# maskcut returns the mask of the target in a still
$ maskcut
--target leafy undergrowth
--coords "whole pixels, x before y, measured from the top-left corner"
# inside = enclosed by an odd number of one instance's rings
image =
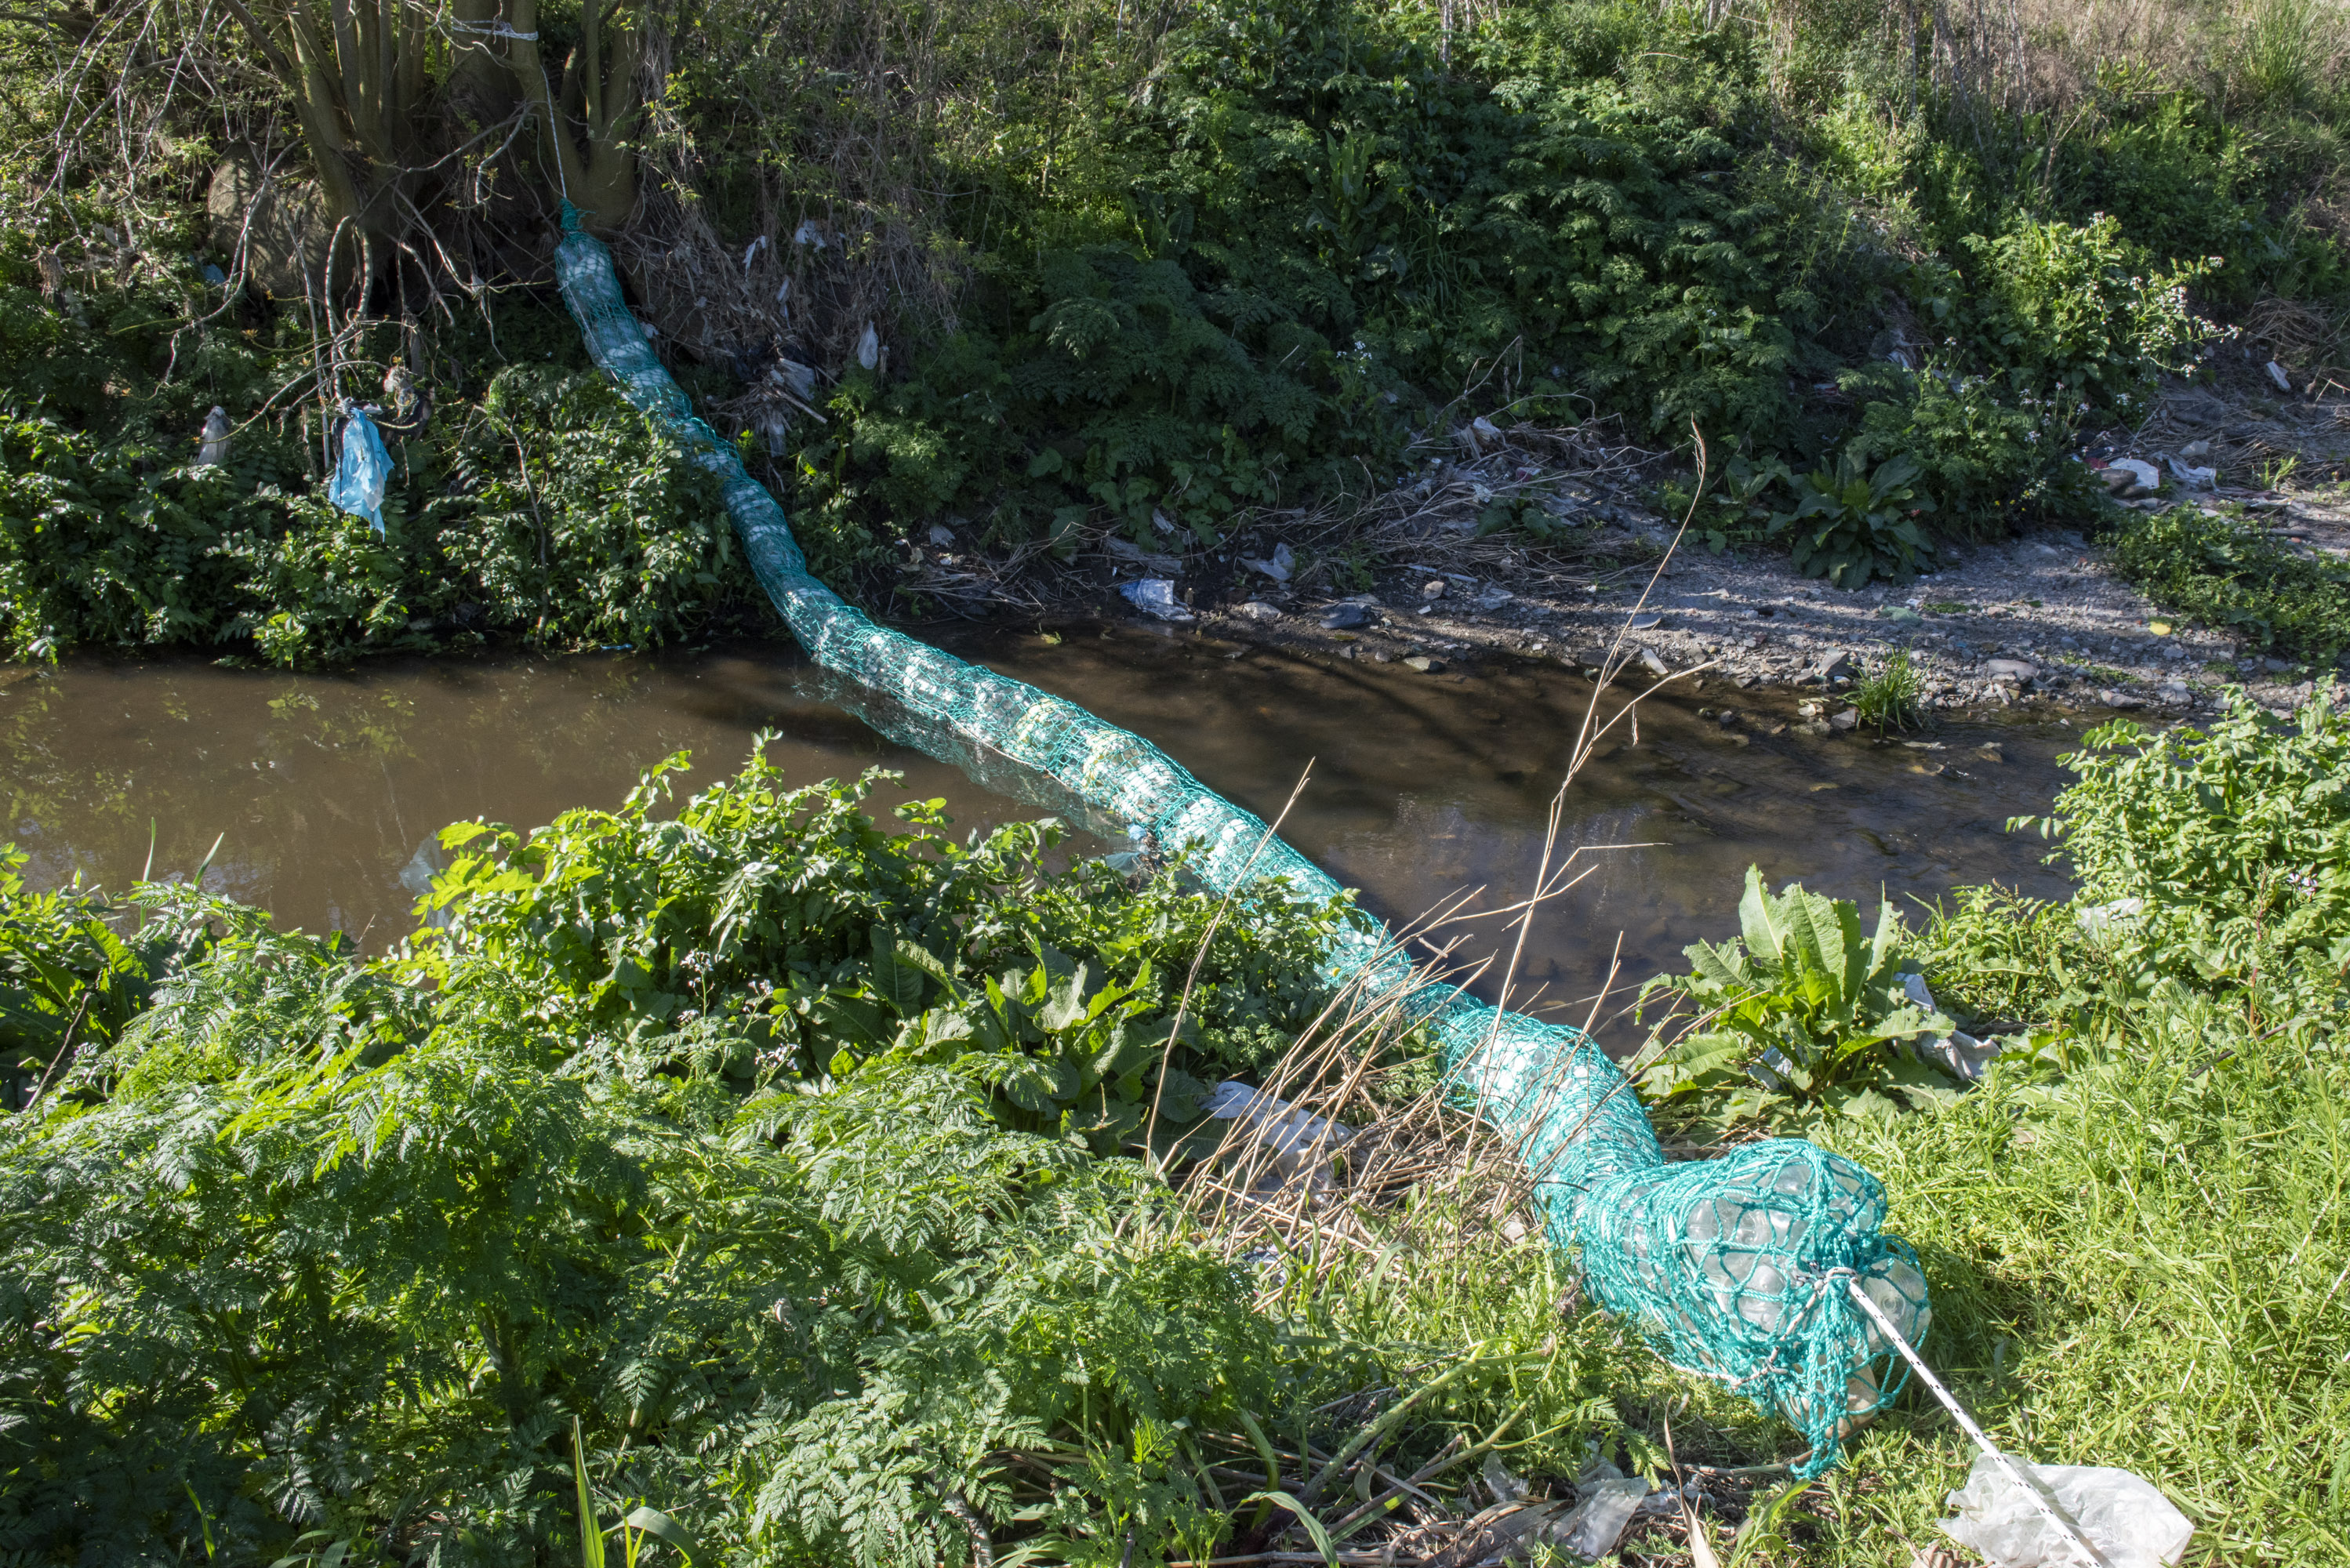
[[[23,254],[0,246],[0,644],[12,658],[45,658],[76,646],[195,646],[289,667],[346,660],[362,652],[474,647],[493,637],[557,648],[663,645],[772,621],[723,513],[715,481],[585,364],[567,320],[515,306],[440,337],[435,349],[457,363],[490,362],[487,375],[447,371],[411,409],[383,416],[396,455],[380,528],[327,504],[318,439],[309,418],[283,410],[235,426],[222,461],[205,465],[191,436],[209,408],[259,400],[309,351],[307,337],[285,316],[241,332],[220,321],[188,329],[184,342],[139,334],[137,325],[198,307],[202,287],[184,273],[145,281],[70,310],[40,298]],[[161,374],[174,353],[192,356],[201,378]],[[394,327],[363,334],[380,348],[398,340]]]
[[[2062,459],[2083,432],[2137,422],[2160,377],[2199,366],[2217,315],[2342,304],[2345,105],[2338,20],[2310,0],[2153,5],[2149,35],[1940,21],[1924,32],[1821,0],[1758,30],[1742,13],[1651,0],[1549,0],[1458,20],[1448,8],[1343,0],[1209,1],[1140,16],[1113,0],[1061,0],[1047,24],[1004,0],[941,0],[900,52],[889,6],[842,0],[792,10],[721,0],[666,26],[659,100],[608,111],[646,130],[611,148],[630,221],[615,238],[631,291],[683,387],[779,494],[815,569],[840,592],[907,608],[896,574],[943,528],[1001,571],[1123,528],[1139,547],[1224,552],[1412,481],[1485,428],[1590,422],[1647,448],[1680,448],[1697,425],[1734,475],[1699,515],[1711,542],[1785,540],[1804,569],[1851,587],[1929,568],[1939,543],[2003,535],[2016,518],[2092,518],[2095,486]],[[590,372],[543,269],[557,179],[531,139],[484,134],[483,71],[514,110],[534,99],[516,66],[463,50],[416,56],[392,91],[369,49],[314,79],[245,26],[134,6],[140,28],[96,27],[87,59],[13,13],[0,27],[0,647],[23,659],[77,646],[191,646],[296,665],[495,637],[557,647],[695,639],[727,623],[772,626],[699,472]],[[369,265],[312,275],[230,220],[243,161],[266,147],[286,203],[330,211],[320,177],[379,131],[450,188],[370,237]],[[397,472],[381,533],[326,505],[337,422],[349,401],[383,403]],[[1340,528],[1315,542],[1300,579],[1326,587],[1367,545]],[[331,133],[306,98],[341,70],[365,111]],[[1551,545],[1553,514],[1489,506],[1484,525]],[[216,406],[232,431],[225,462],[199,465],[199,432]],[[99,122],[152,126],[152,147],[89,135]],[[189,83],[236,81],[235,109]]]
[[[2350,568],[2324,557],[2303,554],[2246,518],[2210,514],[2194,506],[2176,506],[2126,522],[2114,541],[2113,558],[2123,576],[2158,604],[2210,625],[2233,629],[2250,646],[2322,667],[2333,665],[2350,646]]]
[[[574,812],[532,835],[467,824],[412,947],[374,961],[181,887],[47,898],[7,885],[12,1092],[41,1096],[0,1135],[0,1546],[22,1562],[156,1560],[203,1550],[243,1562],[346,1542],[349,1562],[504,1563],[577,1551],[572,1424],[601,1514],[650,1505],[730,1563],[951,1563],[999,1542],[1045,1560],[1106,1563],[1201,1556],[1258,1513],[1246,1477],[1335,1448],[1338,1402],[1368,1387],[1434,1384],[1394,1452],[1431,1454],[1471,1428],[1557,1463],[1619,1426],[1607,1395],[1631,1352],[1601,1319],[1558,1322],[1556,1262],[1524,1247],[1436,1292],[1399,1257],[1360,1291],[1409,1293],[1429,1314],[1261,1301],[1267,1275],[1228,1260],[1139,1156],[1155,1114],[1162,1147],[1198,1125],[1201,1082],[1282,1054],[1324,1005],[1311,967],[1345,904],[1305,909],[1259,888],[1208,938],[1217,901],[1184,889],[1180,866],[1133,888],[1095,862],[1047,872],[1055,831],[1027,824],[954,845],[933,802],[900,808],[910,832],[884,833],[859,808],[868,784],[788,790],[760,759],[664,817],[665,765],[616,813]]]
[[[1971,1454],[1949,1420],[1913,1386],[1834,1473],[1772,1511],[1739,1468],[1793,1459],[1786,1428],[1660,1362],[1579,1296],[1571,1267],[1523,1222],[1523,1171],[1432,1098],[1411,1033],[1312,985],[1311,957],[1345,906],[1299,910],[1261,889],[1216,929],[1179,1032],[1172,1014],[1215,908],[1171,871],[1135,887],[1091,865],[1047,871],[1052,834],[1029,825],[956,846],[922,802],[885,835],[851,785],[790,791],[759,763],[667,815],[659,772],[617,813],[576,812],[528,836],[469,824],[409,949],[373,961],[180,887],[44,896],[0,886],[12,1092],[41,1098],[0,1128],[0,1547],[26,1563],[276,1557],[345,1542],[347,1562],[567,1561],[578,1549],[572,1422],[599,1518],[655,1507],[727,1563],[1167,1563],[1352,1545],[1426,1560],[1518,1486],[1560,1496],[1596,1458],[1660,1478],[1698,1464],[1709,1540],[1750,1563],[1882,1564],[1927,1546]],[[2342,718],[2315,701],[2290,726],[2245,710],[2203,738],[2116,727],[2090,738],[2055,815],[2083,891],[2063,907],[1976,891],[1925,929],[1867,941],[1849,905],[1754,888],[1743,948],[1713,948],[1711,1005],[1749,993],[1713,1050],[1807,1047],[1847,1085],[1879,1082],[1929,1015],[1900,1000],[1903,971],[1919,968],[1951,1016],[2008,1044],[1985,1082],[1825,1116],[1826,1080],[1726,1107],[1747,1126],[1788,1118],[1879,1174],[1936,1294],[1929,1355],[2002,1441],[2038,1459],[2125,1465],[2158,1482],[2196,1521],[2195,1563],[2350,1562],[2350,1375],[2342,1364],[2350,1055],[2342,1045]],[[1368,1129],[1289,1210],[1228,1202],[1252,1178],[1211,1158],[1172,1190],[1143,1151],[1193,1158],[1197,1085],[1240,1067]],[[1685,1523],[1642,1515],[1617,1562],[1690,1562]]]

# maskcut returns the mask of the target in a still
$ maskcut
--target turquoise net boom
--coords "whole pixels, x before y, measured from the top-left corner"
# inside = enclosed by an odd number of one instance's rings
[[[1337,938],[1324,962],[1328,979],[1406,994],[1440,1039],[1445,1063],[1488,1118],[1513,1139],[1535,1177],[1534,1199],[1553,1243],[1575,1253],[1593,1297],[1632,1322],[1673,1365],[1722,1381],[1796,1426],[1812,1444],[1798,1473],[1814,1475],[1834,1463],[1853,1418],[1882,1407],[1898,1392],[1900,1363],[1846,1293],[1856,1278],[1897,1325],[1920,1339],[1929,1320],[1925,1284],[1909,1248],[1880,1233],[1885,1198],[1877,1179],[1850,1162],[1798,1139],[1752,1143],[1718,1160],[1669,1164],[1627,1078],[1583,1033],[1490,1007],[1416,974],[1386,932],[1372,926]],[[623,298],[607,249],[583,232],[567,203],[556,259],[559,286],[591,355],[635,406],[666,424],[723,482],[727,508],[759,581],[812,659],[918,722],[900,729],[954,763],[1003,760],[1049,780],[1048,789],[1188,852],[1193,871],[1218,891],[1281,877],[1291,898],[1322,902],[1342,890],[1332,878],[1151,744],[1038,689],[972,665],[875,623],[812,576],[781,508],[670,378]]]

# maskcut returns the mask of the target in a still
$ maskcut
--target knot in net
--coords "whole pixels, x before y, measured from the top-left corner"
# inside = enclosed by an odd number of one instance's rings
[[[1857,1279],[1894,1322],[1923,1334],[1929,1318],[1925,1285],[1909,1249],[1877,1233],[1885,1210],[1880,1185],[1852,1163],[1795,1140],[1752,1145],[1720,1160],[1669,1165],[1626,1077],[1583,1033],[1492,1008],[1419,979],[1388,934],[1369,922],[1341,931],[1322,957],[1325,979],[1409,992],[1406,1008],[1434,1033],[1459,1092],[1513,1139],[1534,1177],[1534,1198],[1555,1245],[1577,1256],[1595,1299],[1635,1324],[1672,1364],[1727,1383],[1797,1426],[1812,1445],[1797,1473],[1812,1476],[1834,1463],[1853,1420],[1892,1399],[1889,1353],[1844,1293]],[[811,576],[781,508],[670,378],[624,301],[608,254],[565,202],[556,277],[588,351],[638,409],[654,417],[721,481],[728,511],[756,576],[810,658],[839,678],[838,698],[881,732],[967,770],[992,786],[1188,853],[1191,868],[1216,891],[1325,902],[1339,886],[1251,815],[1208,790],[1161,750],[1066,701],[877,625]]]

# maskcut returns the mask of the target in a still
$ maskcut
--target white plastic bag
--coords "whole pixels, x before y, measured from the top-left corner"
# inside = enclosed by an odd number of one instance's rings
[[[1551,1527],[1550,1539],[1569,1554],[1586,1561],[1596,1561],[1613,1552],[1629,1521],[1651,1489],[1643,1477],[1618,1477],[1590,1480],[1578,1484],[1578,1501],[1573,1511]]]
[[[2151,1483],[2130,1471],[2113,1468],[2040,1465],[2028,1469],[2052,1490],[2059,1503],[2116,1568],[2167,1568],[2178,1563],[2192,1533],[2192,1523]],[[2086,1560],[2079,1550],[1990,1455],[1976,1459],[1964,1489],[1949,1496],[1958,1516],[1941,1523],[1944,1533],[1984,1557],[1995,1568],[2067,1568]]]
[[[1284,1188],[1304,1177],[1315,1188],[1327,1183],[1330,1156],[1354,1135],[1350,1127],[1308,1113],[1273,1095],[1235,1079],[1218,1083],[1202,1105],[1202,1115],[1215,1119],[1237,1119],[1260,1127],[1256,1146],[1270,1156],[1272,1182],[1260,1184]]]
[[[1144,578],[1119,586],[1118,592],[1139,609],[1149,615],[1166,620],[1186,622],[1193,619],[1191,614],[1174,598],[1172,580],[1163,578]]]
[[[1240,564],[1279,583],[1287,583],[1292,576],[1295,565],[1294,552],[1288,544],[1281,542],[1267,559],[1243,558]]]

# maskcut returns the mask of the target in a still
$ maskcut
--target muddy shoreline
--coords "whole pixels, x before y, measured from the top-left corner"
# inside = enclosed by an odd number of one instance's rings
[[[1491,439],[1440,456],[1361,534],[1386,563],[1349,590],[1315,559],[1311,528],[1300,531],[1296,572],[1282,576],[1271,531],[1219,558],[1148,556],[1115,539],[1096,557],[1091,610],[1124,620],[1149,619],[1118,593],[1138,577],[1167,572],[1177,601],[1167,607],[1212,638],[1318,657],[1399,665],[1432,676],[1533,662],[1594,673],[1613,662],[1634,685],[1667,680],[1704,692],[1801,692],[1821,700],[1805,722],[1833,722],[1846,706],[1837,696],[1905,650],[1931,713],[2018,710],[2180,719],[2218,711],[2230,685],[2274,712],[2293,709],[2334,671],[2268,657],[2229,633],[2167,614],[2122,579],[2103,547],[2077,532],[2047,528],[1988,545],[1941,545],[1931,574],[1847,593],[1797,574],[1783,553],[1745,545],[1712,554],[1644,504],[1663,456],[1536,436],[1496,445]],[[2138,508],[2236,505],[2252,524],[2310,554],[2350,559],[2350,483],[2303,483],[2285,492],[2244,486],[2262,452],[2297,452],[2314,474],[2350,472],[2350,399],[2282,410],[2260,400],[2253,372],[2226,377],[2225,398],[2208,387],[2176,387],[2140,431],[2108,432],[2080,453],[2093,466],[2132,456],[2164,468],[2176,454],[2225,464],[2219,490],[2129,502]],[[1476,531],[1479,509],[1517,496],[1538,504],[1578,532],[1571,556],[1515,545]]]

